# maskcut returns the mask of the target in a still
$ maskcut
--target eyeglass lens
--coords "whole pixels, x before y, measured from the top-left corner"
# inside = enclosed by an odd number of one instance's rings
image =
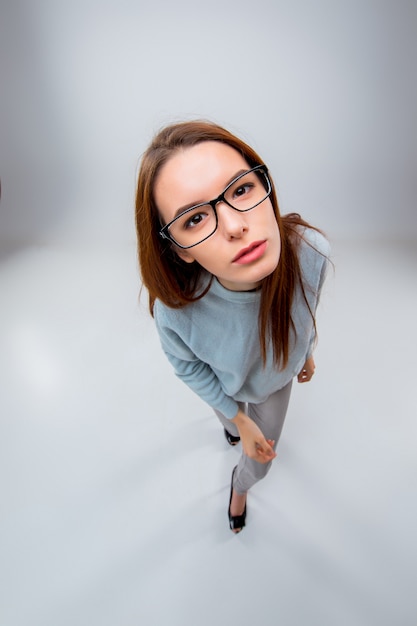
[[[217,218],[213,208],[209,203],[188,210],[175,219],[169,227],[169,234],[178,244],[184,247],[190,247],[199,243],[212,235],[217,227]],[[237,179],[224,193],[224,199],[227,204],[238,211],[247,211],[255,207],[267,198],[270,192],[269,182],[263,171],[250,171]]]

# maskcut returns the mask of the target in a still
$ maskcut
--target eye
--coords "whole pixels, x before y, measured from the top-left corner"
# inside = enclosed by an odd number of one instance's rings
[[[243,184],[239,185],[235,190],[234,189],[233,196],[238,198],[247,195],[254,188],[254,184],[253,183],[245,182],[245,184]]]
[[[195,228],[199,226],[208,219],[209,215],[208,211],[199,209],[186,214],[179,222],[183,230],[187,230]]]
[[[186,229],[195,227],[203,221],[205,216],[201,213],[198,213],[194,215],[185,221],[184,228],[187,228]]]

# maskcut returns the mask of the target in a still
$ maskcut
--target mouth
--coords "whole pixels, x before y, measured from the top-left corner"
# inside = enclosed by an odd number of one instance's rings
[[[239,253],[233,258],[232,262],[234,263],[243,264],[250,263],[256,260],[262,256],[266,250],[267,244],[266,239],[261,241],[257,241],[253,243],[249,246],[239,251]]]

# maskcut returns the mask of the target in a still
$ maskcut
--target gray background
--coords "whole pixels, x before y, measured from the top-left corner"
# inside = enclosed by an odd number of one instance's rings
[[[0,0],[0,169],[3,191],[0,209],[0,626],[207,626],[273,624],[284,626],[416,626],[417,528],[416,264],[416,2],[401,0],[209,2],[118,0]],[[175,377],[162,351],[144,296],[140,301],[133,214],[135,180],[139,159],[154,132],[164,123],[203,116],[225,125],[254,145],[273,173],[283,211],[297,211],[329,234],[335,267],[326,282],[318,316],[317,369],[311,384],[294,386],[287,419],[271,473],[248,496],[247,528],[235,537],[228,528],[227,508],[232,470],[241,448],[229,448],[212,410]]]
[[[334,237],[413,239],[417,233],[416,201],[416,123],[417,98],[415,65],[417,48],[416,25],[417,3],[411,0],[295,1],[269,0],[232,2],[212,0],[208,3],[128,0],[74,0],[67,2],[48,0],[2,0],[0,30],[1,111],[0,168],[3,186],[0,220],[0,238],[7,241],[44,240],[126,241],[132,239],[132,209],[137,162],[155,130],[169,122],[203,116],[225,125],[254,145],[270,168],[277,184],[283,212],[296,211],[324,227]]]

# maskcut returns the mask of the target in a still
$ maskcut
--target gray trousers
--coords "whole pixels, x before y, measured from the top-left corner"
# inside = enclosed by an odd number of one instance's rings
[[[274,393],[264,402],[260,404],[242,403],[238,403],[241,410],[247,414],[259,427],[266,439],[275,440],[274,448],[276,449],[282,430],[290,398],[292,381],[282,389]],[[242,453],[235,473],[233,486],[236,492],[240,494],[244,494],[257,482],[266,476],[271,466],[272,462],[264,464],[258,462],[251,459],[242,451]],[[236,425],[215,409],[216,414],[225,428],[233,435],[238,436],[239,434]]]

